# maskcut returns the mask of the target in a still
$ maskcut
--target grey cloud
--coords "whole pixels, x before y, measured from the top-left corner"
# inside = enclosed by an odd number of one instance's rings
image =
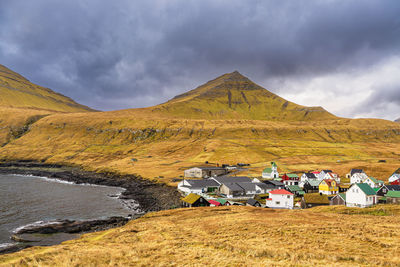
[[[105,110],[145,106],[157,104],[219,75],[237,69],[255,80],[264,81],[269,78],[280,79],[305,79],[324,74],[363,68],[399,54],[400,42],[400,3],[396,1],[341,1],[254,1],[248,2],[235,0],[207,1],[132,1],[126,0],[116,1],[72,0],[68,1],[42,0],[31,1],[5,0],[0,3],[0,53],[1,63],[28,77],[34,82],[54,89],[94,108]],[[10,52],[3,47],[18,47],[18,53]],[[271,88],[281,93],[284,88]],[[387,93],[391,89],[379,89]]]

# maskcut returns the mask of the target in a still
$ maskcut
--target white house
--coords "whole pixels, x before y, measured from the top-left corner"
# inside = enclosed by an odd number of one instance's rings
[[[350,181],[351,184],[362,183],[367,179],[369,178],[368,175],[363,172],[361,173],[355,173],[351,176]]]
[[[322,170],[318,175],[318,179],[321,180],[326,179],[325,177],[327,173],[331,173],[333,171],[331,170]],[[330,179],[332,178],[327,178]]]
[[[400,170],[398,170],[392,174],[389,178],[389,183],[393,182],[400,179]]]
[[[197,194],[212,192],[216,191],[220,186],[216,181],[210,179],[200,180],[190,180],[184,179],[183,181],[179,182],[177,188],[181,191],[188,195],[188,194],[192,193]]]
[[[346,193],[346,206],[349,207],[359,207],[363,208],[371,206],[375,204],[377,204],[377,196],[375,190],[374,190],[366,183],[357,183],[352,185]]]
[[[316,177],[315,173],[302,173],[304,174],[300,177],[300,181],[303,182],[304,182],[308,180],[315,180],[317,179],[317,175]]]
[[[324,179],[332,179],[336,181],[338,183],[340,183],[340,179],[338,175],[339,174],[337,174],[333,172],[327,172],[324,177]]]
[[[269,192],[269,197],[271,197],[266,200],[266,206],[270,208],[285,209],[293,209],[294,205],[294,194],[284,189],[277,189]]]
[[[384,182],[380,180],[378,180],[373,177],[368,177],[363,183],[369,184],[368,185],[372,188],[379,188],[383,186],[384,184]]]
[[[262,173],[262,178],[268,179],[279,178],[279,174],[277,168],[277,164],[275,162],[271,162],[271,168],[265,168]]]

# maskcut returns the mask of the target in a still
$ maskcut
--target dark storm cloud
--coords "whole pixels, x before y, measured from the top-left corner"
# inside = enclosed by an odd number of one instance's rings
[[[131,1],[127,0],[113,1],[76,0],[72,1],[38,0],[34,1],[6,0],[0,3],[0,62],[21,73],[37,83],[54,89],[92,107],[104,110],[144,106],[157,104],[219,75],[236,69],[267,86],[275,84],[271,80],[305,80],[324,75],[362,69],[399,55],[400,37],[400,3],[396,1],[309,1],[237,1],[233,0],[219,1]],[[293,89],[282,86],[271,89],[278,93],[291,93],[302,88]],[[375,90],[390,94],[388,87],[380,87]],[[388,98],[380,98],[383,105]],[[400,93],[393,91],[397,98]]]

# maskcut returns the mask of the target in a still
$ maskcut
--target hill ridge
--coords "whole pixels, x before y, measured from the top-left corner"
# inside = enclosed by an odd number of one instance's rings
[[[69,97],[63,95],[48,88],[37,85],[31,82],[26,78],[3,65],[0,64],[0,106],[3,107],[37,109],[60,112],[83,112],[94,111],[94,110],[86,106],[79,104]]]

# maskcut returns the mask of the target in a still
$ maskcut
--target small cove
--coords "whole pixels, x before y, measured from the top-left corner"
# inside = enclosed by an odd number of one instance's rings
[[[15,229],[22,226],[40,221],[50,221],[67,219],[74,220],[83,220],[104,219],[115,216],[127,216],[133,213],[117,196],[123,192],[124,188],[83,184],[76,184],[48,178],[31,176],[0,174],[0,244],[10,243],[10,237]]]

